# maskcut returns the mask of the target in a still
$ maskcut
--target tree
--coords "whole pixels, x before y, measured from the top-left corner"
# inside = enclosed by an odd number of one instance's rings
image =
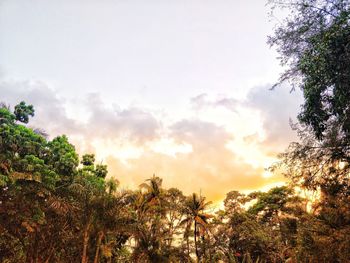
[[[198,245],[198,237],[202,236],[203,237],[209,228],[209,224],[208,220],[212,217],[210,214],[205,213],[205,211],[212,202],[205,202],[205,197],[199,196],[195,193],[188,197],[185,203],[184,209],[186,218],[182,220],[182,224],[186,225],[186,231],[185,233],[188,239],[188,233],[187,233],[190,229],[194,224],[193,236],[194,234],[195,251],[196,255],[198,261],[200,261],[201,256],[199,252]]]
[[[48,143],[48,148],[50,151],[46,158],[48,163],[54,168],[55,172],[59,174],[63,177],[65,177],[61,179],[71,180],[76,174],[76,170],[78,166],[79,162],[79,158],[77,154],[73,145],[69,143],[67,136],[63,135],[62,136],[58,136]]]
[[[336,120],[344,137],[350,138],[350,88],[350,2],[346,0],[302,0],[286,1],[272,0],[273,7],[289,8],[290,14],[276,30],[274,35],[269,38],[269,44],[277,46],[281,57],[281,63],[287,66],[287,70],[281,77],[281,81],[289,80],[294,87],[299,87],[303,90],[305,101],[298,117],[301,122],[311,127],[317,138],[322,140],[329,121]]]
[[[350,2],[346,0],[297,0],[293,1],[270,1],[276,6],[289,8],[292,12],[278,28],[269,40],[270,44],[277,46],[281,56],[281,62],[289,68],[281,77],[280,81],[289,80],[294,87],[302,88],[305,100],[298,118],[301,126],[296,127],[300,138],[300,142],[290,144],[289,149],[281,155],[283,171],[295,184],[303,189],[313,191],[318,194],[318,198],[313,200],[314,208],[314,215],[301,214],[297,216],[305,222],[307,227],[301,225],[298,234],[298,257],[304,260],[317,261],[324,260],[328,262],[346,262],[350,260],[348,240],[345,236],[349,234],[349,220],[348,205],[350,193],[349,169],[350,165],[350,30]]]
[[[162,179],[153,175],[151,178],[146,180],[146,183],[140,184],[140,188],[145,190],[144,194],[141,196],[143,196],[143,200],[142,209],[144,209],[161,208],[163,199],[163,189],[161,188],[162,184]]]
[[[49,154],[47,142],[43,136],[36,134],[33,130],[15,122],[15,115],[10,112],[8,108],[0,108],[0,174],[7,176],[5,177],[1,177],[4,181],[15,180],[19,178],[34,180],[45,183],[48,186],[53,187],[55,183],[59,180],[57,173],[53,170],[51,165],[46,158]],[[31,107],[33,111],[35,110]]]
[[[94,232],[96,237],[95,248],[94,263],[100,262],[100,250],[105,258],[109,258],[111,259],[115,250],[120,250],[127,240],[131,235],[130,227],[133,223],[129,209],[129,203],[126,197],[127,193],[117,191],[117,182],[114,180],[109,180],[106,184],[106,190],[98,198],[95,204],[96,216],[94,224]]]
[[[167,230],[167,236],[168,234],[167,241],[169,246],[171,246],[173,241],[176,241],[176,237],[177,239],[181,233],[182,229],[181,222],[185,216],[183,207],[186,200],[186,198],[180,190],[176,188],[170,188],[165,191],[164,196],[165,203],[166,209],[166,218],[165,218]]]
[[[165,199],[165,191],[162,187],[162,179],[154,175],[153,176],[140,185],[140,190],[135,193],[135,199],[134,203],[136,212],[135,216],[136,220],[134,236],[136,245],[133,252],[133,261],[162,262],[168,262],[169,256],[165,248],[166,245],[167,231],[165,223],[166,214]]]
[[[236,213],[231,215],[226,225],[226,229],[227,241],[223,244],[227,247],[228,253],[226,253],[228,259],[235,263],[235,258],[242,258],[249,255],[254,261],[264,260],[267,262],[276,262],[276,255],[278,243],[276,240],[273,229],[268,225],[262,224],[250,213],[243,212],[241,213]]]
[[[277,166],[285,175],[292,180],[295,185],[314,193],[317,198],[312,200],[313,206],[313,215],[302,213],[297,216],[300,221],[298,235],[298,257],[303,258],[307,258],[311,261],[318,261],[323,260],[335,262],[347,262],[350,258],[347,235],[349,234],[350,226],[349,202],[350,198],[349,165],[348,159],[340,158],[339,152],[344,149],[335,133],[331,133],[334,126],[329,128],[322,141],[318,140],[310,129],[299,130],[300,142],[296,142],[291,144],[286,152],[280,155],[281,163]]]
[[[94,155],[85,155],[81,163],[85,163],[81,169],[77,172],[78,176],[75,177],[72,183],[69,187],[73,195],[77,201],[77,205],[80,206],[81,213],[79,217],[82,230],[82,243],[81,262],[84,263],[88,262],[89,257],[88,252],[90,238],[96,222],[98,218],[97,207],[99,207],[99,202],[101,198],[105,195],[106,191],[106,185],[104,179],[96,176],[94,172],[94,163],[90,163],[95,159],[90,157]]]
[[[335,195],[342,193],[348,195],[350,184],[348,178],[350,167],[349,158],[344,158],[348,151],[346,147],[342,144],[342,140],[340,140],[335,126],[331,126],[327,130],[322,141],[318,140],[310,129],[298,127],[299,142],[294,142],[290,144],[287,150],[279,155],[281,162],[275,165],[272,169],[281,169],[285,176],[291,179],[296,184],[308,190],[314,191],[321,190],[325,194]]]
[[[226,214],[231,214],[244,211],[244,205],[248,202],[249,202],[251,198],[237,191],[230,191],[230,192],[226,194],[226,199],[225,197],[224,202],[225,210]]]
[[[282,186],[280,187],[275,187],[271,189],[267,192],[254,192],[250,194],[250,195],[255,197],[256,201],[249,209],[248,212],[258,215],[265,222],[275,217],[278,217],[280,213],[284,212],[288,212],[291,210],[288,204],[293,201],[298,200],[294,195],[293,189],[286,186]]]
[[[24,123],[28,123],[29,119],[29,116],[34,116],[34,110],[33,105],[25,105],[27,104],[23,101],[16,105],[15,108],[14,112],[15,118],[16,120]]]
[[[84,154],[82,157],[81,164],[85,166],[83,167],[89,167],[94,166],[95,160],[95,155],[93,154]]]
[[[13,257],[14,261],[22,262],[24,260],[28,262],[46,261],[54,258],[53,252],[55,248],[59,248],[65,241],[69,241],[69,237],[65,235],[65,231],[68,218],[62,215],[68,211],[69,205],[63,206],[63,202],[58,202],[58,197],[55,192],[55,188],[57,184],[61,179],[59,171],[55,170],[50,159],[52,156],[46,138],[34,132],[33,130],[15,122],[15,114],[11,113],[9,107],[2,107],[0,110],[0,170],[1,178],[5,179],[0,189],[1,195],[0,222],[0,226],[7,240],[16,245],[17,253],[18,257]],[[21,107],[16,107],[18,117],[34,111],[31,106],[28,113],[25,108],[25,103],[21,103]],[[56,213],[60,207],[63,214]],[[51,206],[54,202],[55,206]]]

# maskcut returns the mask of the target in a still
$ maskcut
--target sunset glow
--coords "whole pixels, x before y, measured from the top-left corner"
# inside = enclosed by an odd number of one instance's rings
[[[223,263],[350,262],[350,0],[78,0],[1,0],[0,8],[0,262],[35,263],[91,263],[201,263],[218,262]]]
[[[20,1],[3,1],[1,8],[0,39],[1,99],[13,105],[22,99],[35,105],[36,113],[31,126],[44,126],[51,138],[60,134],[67,134],[80,153],[95,153],[97,162],[108,164],[109,176],[119,179],[122,188],[134,188],[154,174],[163,178],[165,186],[176,186],[187,194],[200,191],[211,200],[222,200],[229,190],[251,191],[277,185],[284,181],[283,177],[265,170],[277,160],[276,156],[296,137],[289,127],[289,118],[295,119],[301,100],[299,92],[289,93],[289,87],[282,87],[273,91],[269,90],[281,71],[275,52],[266,45],[266,37],[274,25],[267,20],[264,1],[240,2],[239,7],[232,1],[207,2],[197,1],[177,1],[171,5],[163,5],[155,1],[135,5],[127,1],[88,1],[83,6],[77,1],[47,1],[35,0],[30,4],[24,4]]]

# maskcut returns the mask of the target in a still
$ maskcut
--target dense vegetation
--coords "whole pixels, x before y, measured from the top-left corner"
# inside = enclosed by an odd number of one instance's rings
[[[222,210],[215,210],[203,196],[194,193],[186,197],[179,189],[162,187],[162,179],[154,176],[143,182],[138,190],[121,191],[115,178],[108,178],[107,166],[95,163],[94,154],[85,154],[80,159],[74,147],[65,135],[49,140],[43,130],[30,128],[26,125],[35,112],[34,107],[23,102],[15,106],[13,111],[5,104],[0,105],[0,262],[83,262],[318,262],[350,262],[350,99],[350,47],[349,2],[341,0],[275,2],[275,3],[292,9],[291,16],[276,29],[276,34],[270,38],[270,43],[279,47],[282,61],[289,68],[280,80],[288,80],[304,92],[305,101],[299,116],[299,123],[295,127],[300,137],[300,142],[291,144],[286,152],[280,155],[282,161],[271,168],[282,172],[291,180],[288,186],[276,187],[266,192],[254,192],[247,195],[234,191],[227,193]],[[304,197],[299,191],[308,193]]]
[[[12,113],[4,104],[0,110],[0,262],[182,262],[219,262],[284,262],[288,260],[304,262],[347,262],[350,258],[350,221],[349,188],[342,180],[334,180],[335,175],[342,174],[348,179],[347,162],[341,167],[329,164],[323,169],[334,169],[319,171],[319,181],[307,180],[317,191],[322,188],[322,196],[309,207],[310,201],[295,194],[292,186],[276,187],[265,193],[255,192],[247,195],[234,191],[228,193],[224,202],[224,210],[214,211],[204,197],[196,194],[186,196],[176,188],[164,189],[160,178],[154,176],[140,185],[140,189],[135,191],[119,191],[116,179],[107,179],[107,166],[99,164],[95,165],[94,154],[84,154],[80,161],[73,145],[69,143],[66,136],[60,136],[48,141],[41,130],[32,130],[19,122],[28,122],[29,115],[34,116],[34,108],[21,102]],[[313,154],[323,154],[318,158],[326,158],[322,149],[309,147],[309,139],[306,144],[298,147],[285,154],[286,164],[291,161],[289,168],[298,170],[291,173],[297,184],[306,189],[311,185],[304,185],[309,175],[302,174],[312,168],[311,164],[320,162]],[[303,168],[304,162],[309,166]]]

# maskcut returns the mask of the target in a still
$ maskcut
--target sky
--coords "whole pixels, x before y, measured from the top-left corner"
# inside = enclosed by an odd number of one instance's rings
[[[34,105],[37,113],[29,125],[43,128],[53,137],[62,134],[68,135],[80,154],[95,152],[97,161],[108,164],[110,176],[116,177],[121,183],[121,187],[134,189],[153,174],[162,177],[165,187],[177,187],[187,193],[200,192],[211,200],[222,200],[227,192],[233,190],[247,191],[263,189],[282,183],[285,179],[281,175],[268,173],[265,169],[276,161],[277,154],[285,149],[290,142],[297,139],[289,124],[291,119],[295,121],[302,102],[302,96],[299,91],[291,93],[287,85],[270,90],[282,71],[276,51],[265,42],[279,19],[268,17],[269,8],[264,0],[51,0],[0,0],[0,100],[13,105],[23,100]]]

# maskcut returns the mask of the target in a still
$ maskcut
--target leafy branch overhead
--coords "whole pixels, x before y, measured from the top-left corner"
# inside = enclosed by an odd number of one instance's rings
[[[322,139],[330,121],[337,120],[345,137],[349,138],[350,134],[350,47],[350,3],[346,0],[324,0],[320,1],[296,0],[294,1],[270,1],[274,8],[279,7],[288,9],[291,13],[275,31],[275,34],[269,37],[269,44],[276,47],[280,54],[280,62],[288,68],[281,78],[281,82],[288,80],[293,86],[302,89],[305,101],[299,114],[299,120],[312,128],[318,139]]]

